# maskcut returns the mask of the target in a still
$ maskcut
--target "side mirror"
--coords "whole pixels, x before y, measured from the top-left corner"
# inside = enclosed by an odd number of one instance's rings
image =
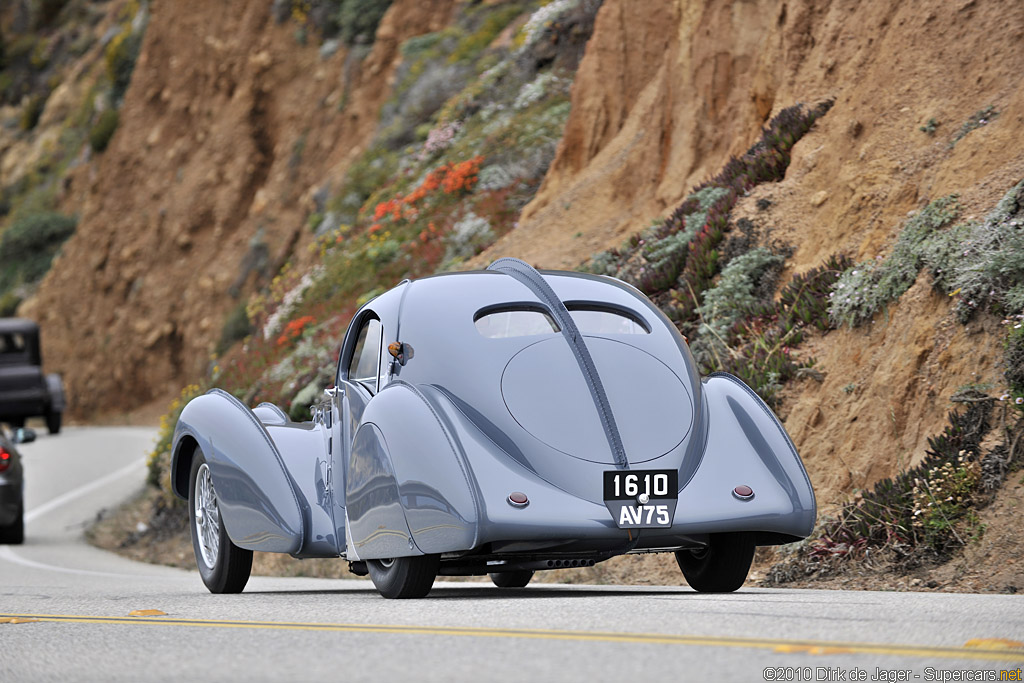
[[[16,430],[13,439],[15,443],[19,444],[26,443],[30,443],[36,440],[37,435],[34,429],[22,427]]]

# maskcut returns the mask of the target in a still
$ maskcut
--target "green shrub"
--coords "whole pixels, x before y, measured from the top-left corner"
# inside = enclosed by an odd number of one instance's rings
[[[343,192],[329,202],[328,209],[338,213],[342,223],[351,224],[356,222],[359,209],[374,192],[388,185],[398,168],[399,162],[399,155],[383,146],[375,145],[366,151],[348,170],[343,187]]]
[[[451,63],[475,58],[495,39],[508,24],[522,13],[523,9],[519,4],[514,4],[496,10],[485,19],[478,30],[463,37],[449,57]]]
[[[44,95],[37,94],[30,97],[22,111],[19,123],[20,127],[23,131],[29,131],[35,128],[44,109],[47,98],[48,97]]]
[[[17,308],[23,300],[14,290],[6,290],[0,297],[0,317],[13,317],[16,313]]]
[[[973,114],[961,127],[954,136],[948,146],[952,148],[964,137],[971,132],[988,124],[990,121],[998,116],[1000,112],[996,111],[993,105],[989,105]]]
[[[89,136],[90,145],[95,152],[102,153],[107,147],[119,123],[119,113],[114,109],[106,109],[100,115],[96,123],[90,131]]]
[[[136,33],[129,26],[108,44],[105,54],[106,70],[111,83],[111,100],[116,103],[122,98],[128,87],[141,48],[142,36]]]
[[[949,239],[938,232],[953,221],[959,213],[959,205],[954,194],[932,202],[906,222],[897,240],[892,253],[887,259],[862,262],[846,271],[839,279],[833,292],[830,316],[835,327],[846,324],[852,327],[868,321],[889,302],[898,298],[912,286],[921,268],[927,262],[924,255],[946,253],[942,246]]]
[[[763,247],[759,247],[733,258],[723,269],[717,284],[704,293],[703,303],[698,309],[703,321],[702,330],[706,329],[719,339],[724,339],[727,330],[758,302],[755,293],[760,280],[768,272],[778,273],[785,261],[784,257],[772,253]]]
[[[34,4],[34,23],[36,28],[43,28],[53,23],[57,18],[61,11],[67,4],[69,0],[36,0]]]
[[[1007,338],[1004,358],[1006,367],[1004,375],[1014,399],[1024,397],[1024,316],[1019,316],[1014,321]]]
[[[967,224],[959,232],[946,236],[950,243],[946,251],[956,250],[955,259],[948,267],[951,271],[948,287],[951,294],[957,296],[957,312],[961,321],[966,322],[976,310],[987,310],[1001,314],[1021,314],[1024,303],[1024,179],[1006,194],[984,221]]]
[[[19,284],[35,282],[42,278],[48,270],[51,262],[60,247],[73,233],[77,224],[76,218],[53,212],[45,212],[27,215],[14,220],[0,239],[0,288],[9,288]]]
[[[957,316],[966,323],[977,310],[985,310],[1004,315],[1024,312],[1024,179],[1008,192],[985,220],[959,224],[943,229],[956,218],[960,208],[954,195],[937,200],[906,222],[890,257],[884,260],[863,262],[845,272],[836,285],[829,314],[835,325],[858,325],[868,320],[888,303],[903,294],[913,283],[921,267],[927,268],[937,289],[957,298]]]
[[[337,23],[339,24],[341,38],[347,45],[352,45],[358,42],[372,43],[380,21],[393,0],[342,0],[338,13]]]
[[[28,58],[35,51],[36,47],[40,40],[35,34],[24,34],[16,37],[7,48],[7,57],[9,63]]]
[[[253,333],[254,328],[248,316],[245,302],[241,302],[227,314],[222,330],[221,337],[217,346],[217,354],[221,355],[236,342],[245,338]]]

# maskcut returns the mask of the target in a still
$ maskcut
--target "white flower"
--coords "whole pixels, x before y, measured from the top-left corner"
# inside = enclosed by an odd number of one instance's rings
[[[303,275],[299,283],[285,294],[277,310],[269,316],[264,326],[263,333],[264,339],[268,340],[276,334],[281,324],[290,314],[296,305],[301,302],[303,293],[323,274],[324,270],[323,266],[319,266]]]

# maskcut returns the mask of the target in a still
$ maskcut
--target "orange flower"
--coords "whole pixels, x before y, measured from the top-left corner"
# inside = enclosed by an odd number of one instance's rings
[[[450,194],[465,190],[471,189],[478,181],[477,175],[483,156],[478,156],[471,159],[446,167],[446,173],[443,183],[443,188],[446,193]]]
[[[276,342],[278,346],[282,346],[301,335],[306,327],[315,321],[313,316],[307,315],[293,320],[288,323]]]

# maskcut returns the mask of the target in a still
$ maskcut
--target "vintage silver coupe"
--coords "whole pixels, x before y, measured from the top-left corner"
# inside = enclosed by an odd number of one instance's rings
[[[341,557],[357,575],[368,573],[379,592],[389,598],[425,597],[438,575],[489,575],[498,587],[525,587],[536,570],[588,566],[625,553],[673,552],[689,586],[701,592],[733,591],[744,583],[756,546],[793,542],[810,534],[817,515],[813,490],[801,461],[779,420],[745,384],[726,373],[700,378],[686,343],[673,325],[639,290],[612,278],[570,272],[538,271],[516,259],[499,259],[485,271],[449,274],[403,282],[360,308],[343,340],[335,382],[308,422],[292,423],[279,407],[265,403],[251,410],[227,393],[216,389],[191,401],[183,411],[174,436],[171,475],[174,493],[188,499],[194,550],[203,581],[212,592],[239,592],[249,579],[253,550],[286,553],[298,558]]]

